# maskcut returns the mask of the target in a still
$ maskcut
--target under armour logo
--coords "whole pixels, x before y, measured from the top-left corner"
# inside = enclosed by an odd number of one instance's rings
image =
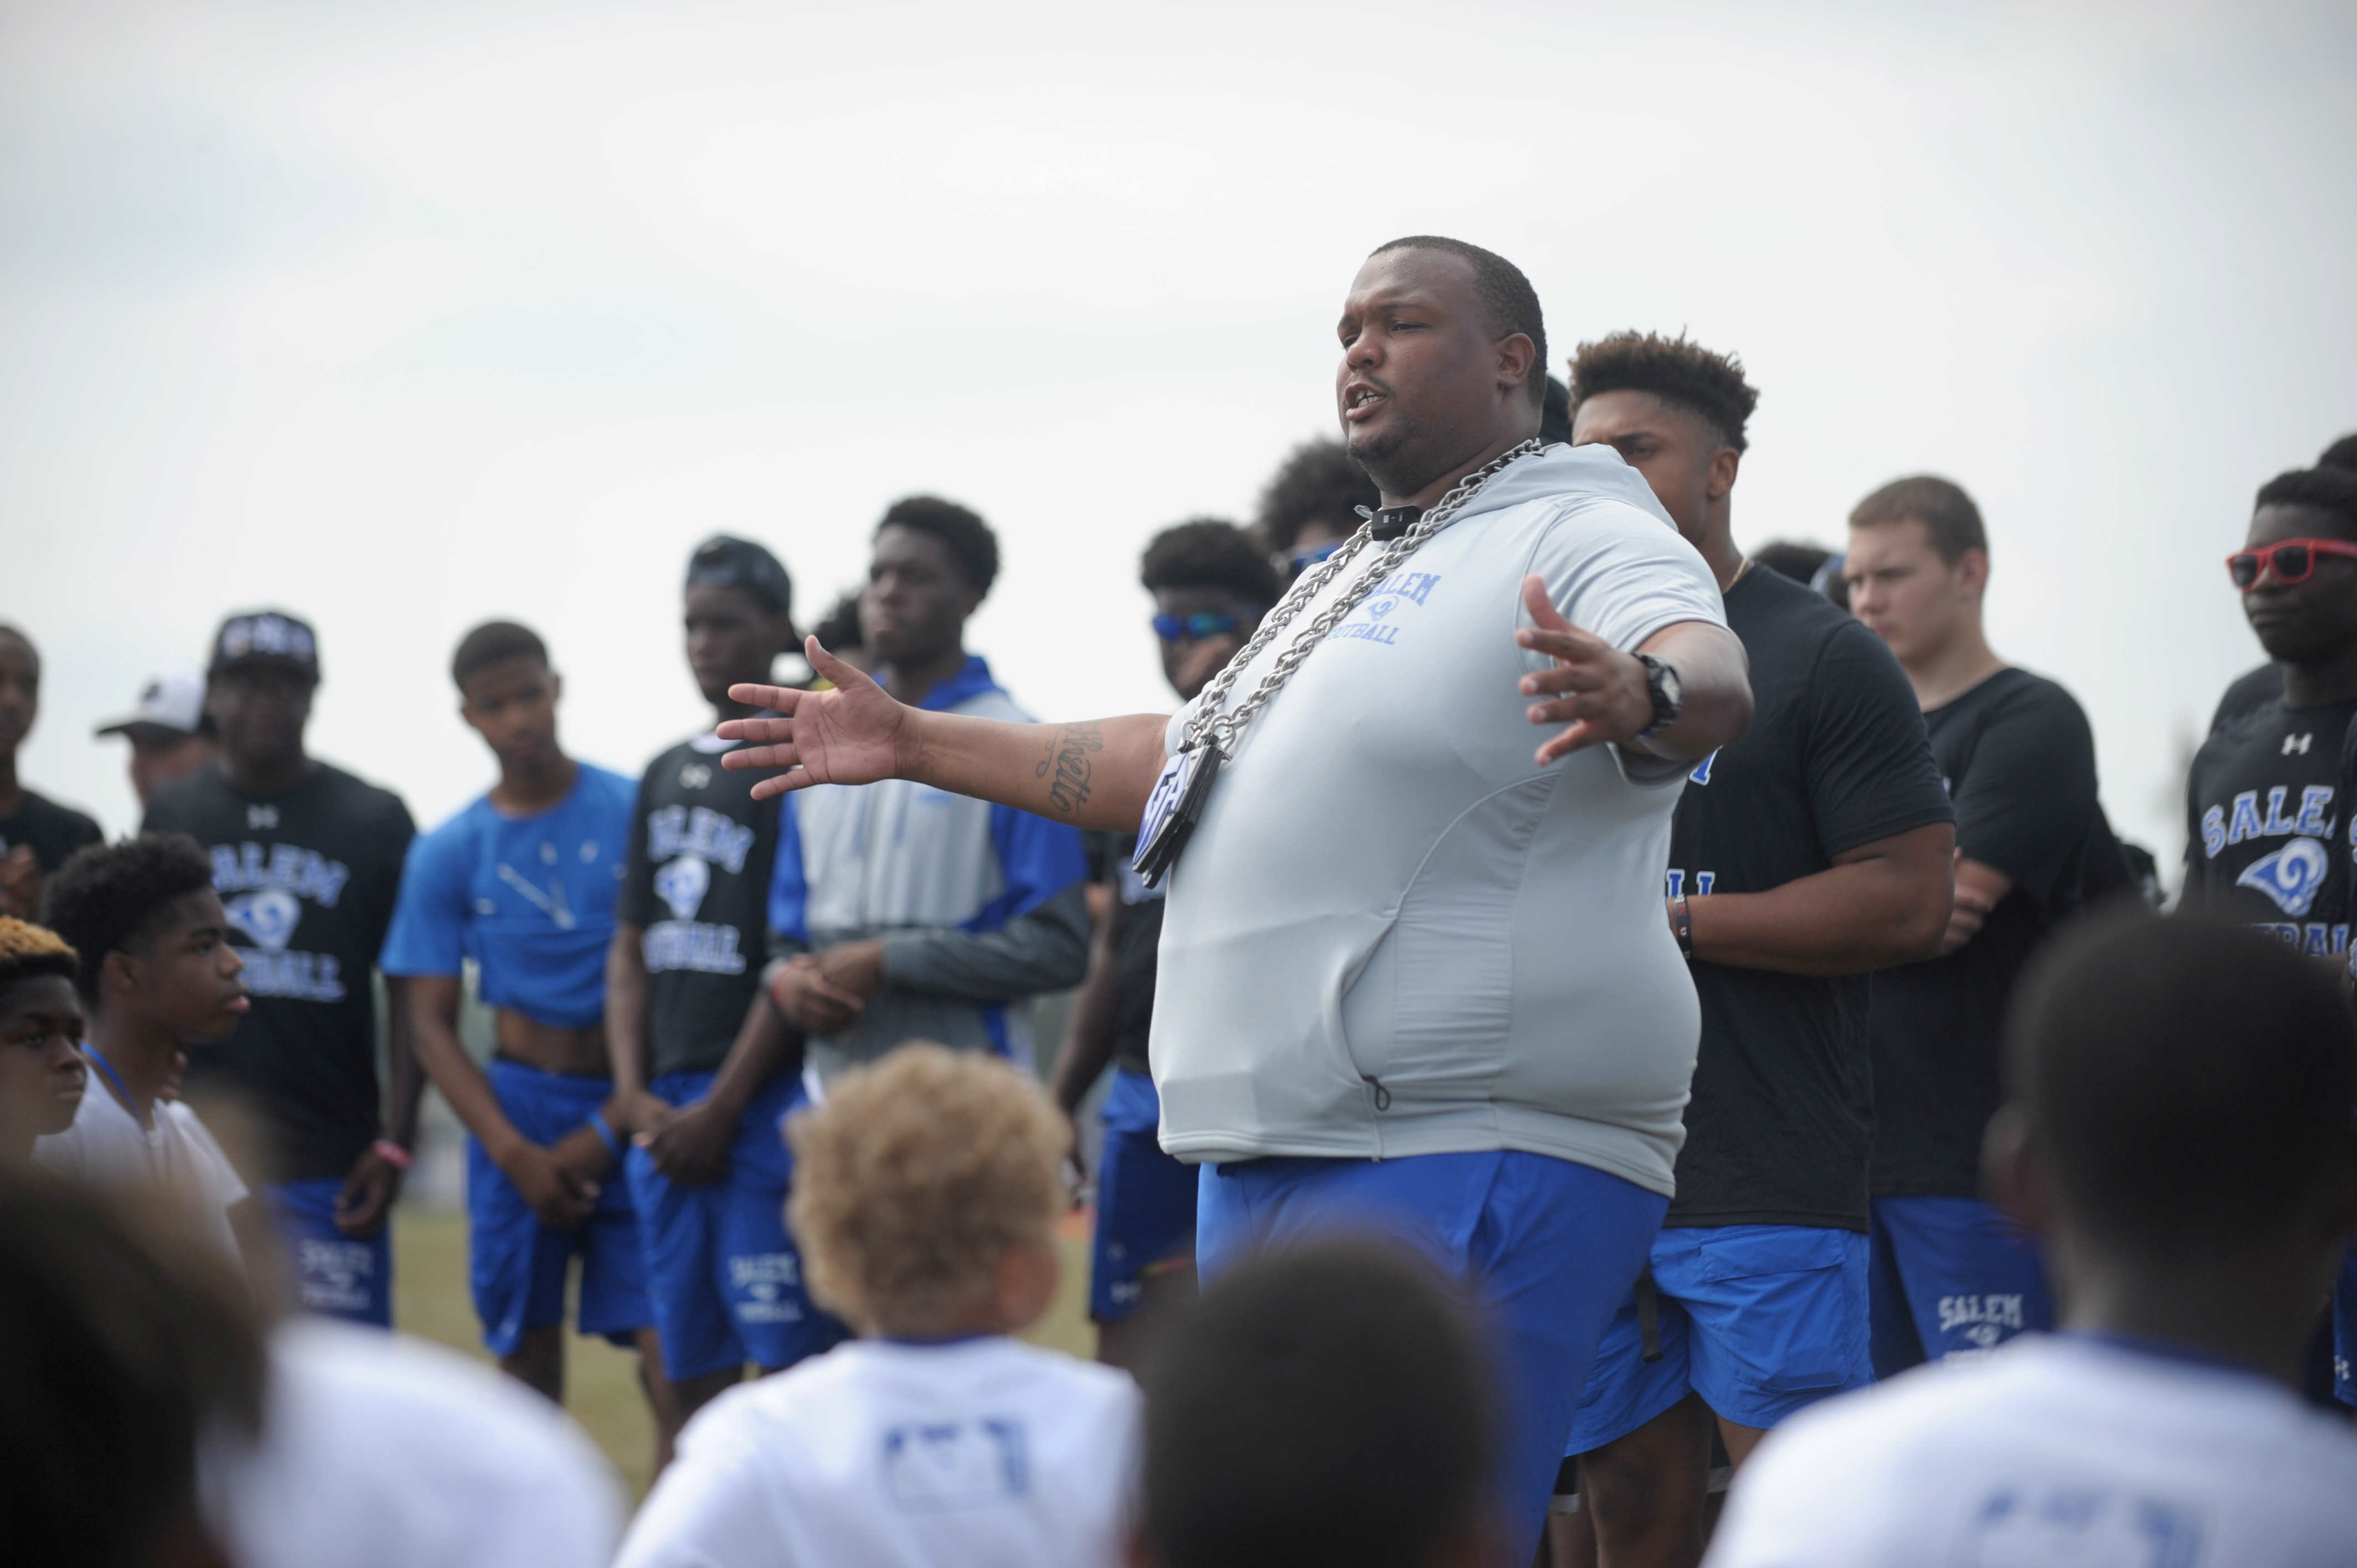
[[[699,763],[688,763],[682,768],[679,778],[681,789],[701,790],[711,783],[712,774],[708,766]]]
[[[2312,739],[2312,734],[2303,734],[2296,736],[2287,735],[2282,741],[2281,754],[2285,756],[2309,754]]]
[[[279,825],[279,813],[274,805],[250,803],[247,809],[247,822],[249,830],[274,830]]]

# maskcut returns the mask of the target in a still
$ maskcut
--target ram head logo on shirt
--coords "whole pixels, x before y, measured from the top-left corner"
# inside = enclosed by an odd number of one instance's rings
[[[710,864],[700,855],[686,854],[673,858],[657,871],[652,881],[655,892],[668,905],[676,921],[693,921],[711,885]]]
[[[2317,840],[2304,836],[2291,838],[2286,844],[2249,865],[2235,880],[2238,886],[2251,888],[2269,897],[2287,917],[2299,918],[2309,913],[2326,878],[2329,865],[2329,854]]]
[[[224,908],[230,925],[251,940],[256,946],[272,952],[285,951],[302,918],[301,901],[293,894],[282,889],[264,889],[244,894],[228,901]]]

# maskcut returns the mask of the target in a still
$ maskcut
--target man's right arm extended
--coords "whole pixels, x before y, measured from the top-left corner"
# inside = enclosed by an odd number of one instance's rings
[[[733,699],[772,708],[781,716],[729,721],[719,727],[720,737],[748,743],[722,756],[728,768],[786,770],[752,786],[761,799],[815,783],[857,784],[899,777],[1084,828],[1135,830],[1164,763],[1165,715],[1140,714],[1059,725],[1027,725],[919,710],[896,702],[871,679],[827,653],[812,638],[806,647],[813,667],[835,687],[821,693],[753,684],[731,687]]]

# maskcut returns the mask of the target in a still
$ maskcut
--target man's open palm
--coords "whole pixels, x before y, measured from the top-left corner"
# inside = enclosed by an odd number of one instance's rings
[[[723,766],[734,769],[785,769],[782,774],[755,782],[751,796],[759,800],[817,783],[860,784],[899,776],[906,709],[866,675],[827,652],[813,636],[804,649],[813,670],[834,685],[834,691],[815,693],[749,683],[730,687],[731,699],[773,709],[781,716],[726,721],[717,729],[720,738],[749,743],[722,756]]]

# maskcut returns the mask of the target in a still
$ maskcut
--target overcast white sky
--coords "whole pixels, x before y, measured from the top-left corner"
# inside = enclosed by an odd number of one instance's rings
[[[24,759],[27,779],[126,832],[136,821],[119,745],[90,738],[163,663],[196,660],[223,611],[279,603],[318,625],[326,666],[314,749],[401,792],[429,823],[484,787],[489,760],[453,716],[446,654],[467,626],[497,613],[542,628],[569,680],[565,732],[576,753],[627,770],[703,720],[675,633],[677,575],[694,539],[725,528],[771,542],[811,612],[859,575],[872,520],[897,495],[931,489],[973,503],[1000,530],[1007,566],[971,637],[1020,700],[1047,716],[1164,705],[1133,563],[1152,531],[1190,513],[1242,513],[1288,446],[1330,428],[1334,309],[1361,254],[1401,232],[1458,234],[1515,258],[1539,285],[1555,351],[1620,327],[1679,329],[1742,355],[1763,395],[1735,507],[1738,537],[1834,540],[1857,497],[1904,471],[1945,472],[1979,499],[1994,536],[1993,635],[2001,653],[2070,684],[2092,712],[2114,817],[2169,856],[2179,845],[2181,752],[2228,678],[2258,658],[2218,563],[2240,540],[2255,487],[2357,424],[2357,11],[2333,4],[1895,6],[1243,5],[119,4],[17,2],[0,17],[0,604],[48,655],[44,714]]]

